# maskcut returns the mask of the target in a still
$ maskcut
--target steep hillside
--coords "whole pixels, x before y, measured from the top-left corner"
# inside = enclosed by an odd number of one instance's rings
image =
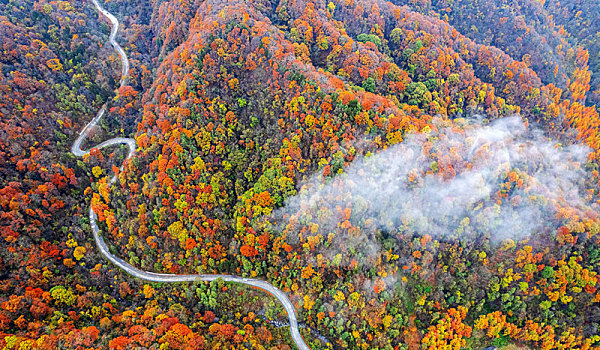
[[[43,348],[279,348],[291,348],[283,307],[261,291],[221,281],[171,285],[146,283],[132,278],[102,259],[92,238],[86,207],[91,204],[111,253],[143,271],[174,274],[226,274],[265,280],[287,294],[296,308],[304,339],[311,349],[457,349],[516,344],[538,349],[599,349],[599,189],[598,40],[593,33],[594,6],[575,2],[412,1],[350,0],[315,1],[113,0],[102,4],[121,21],[118,40],[132,63],[126,86],[118,88],[120,60],[105,39],[110,31],[106,18],[97,15],[91,3],[43,1],[0,3],[2,50],[0,54],[0,191],[2,248],[0,255],[0,346]],[[79,132],[108,98],[108,113],[85,146],[90,147],[111,136],[134,137],[138,148],[121,170],[125,149],[94,150],[79,160],[67,153]],[[113,172],[118,180],[109,186]]]

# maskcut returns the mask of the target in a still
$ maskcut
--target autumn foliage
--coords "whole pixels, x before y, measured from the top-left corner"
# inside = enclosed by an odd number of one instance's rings
[[[264,292],[221,282],[165,285],[135,281],[98,255],[87,214],[88,205],[97,213],[102,234],[113,253],[138,268],[158,273],[229,274],[266,280],[287,294],[297,309],[303,335],[312,348],[391,349],[462,349],[514,343],[538,349],[600,348],[599,204],[600,119],[596,104],[600,99],[600,67],[597,10],[584,1],[391,1],[362,0],[220,1],[107,1],[105,5],[121,22],[118,38],[132,62],[127,84],[117,89],[121,70],[119,57],[106,40],[109,24],[88,2],[15,0],[0,3],[0,346],[8,349],[99,348],[119,349],[140,348],[288,348],[284,312]],[[449,129],[463,136],[475,119],[485,123],[517,114],[561,148],[580,143],[590,148],[579,193],[585,205],[573,206],[550,195],[520,196],[534,188],[537,169],[507,168],[500,176],[499,190],[473,206],[489,213],[530,200],[545,214],[543,230],[494,243],[484,232],[470,240],[415,230],[412,222],[379,224],[366,215],[366,203],[352,200],[339,178],[354,162],[405,142],[412,132],[427,137],[418,156],[428,168],[407,173],[406,182],[417,189],[427,176],[449,182],[493,154],[485,145],[470,153],[468,142],[441,148],[439,129]],[[117,147],[92,151],[80,160],[68,153],[76,136],[107,100],[106,118],[92,131],[90,145],[115,136],[135,137],[138,151],[120,168],[126,151]],[[297,212],[281,211],[292,199],[326,185],[337,186],[335,195],[318,198],[335,206],[300,207]],[[465,220],[456,223],[459,234],[477,231]],[[372,254],[363,253],[370,246],[379,247]]]

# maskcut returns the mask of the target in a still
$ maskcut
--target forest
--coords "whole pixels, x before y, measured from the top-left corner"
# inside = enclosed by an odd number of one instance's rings
[[[97,0],[119,23],[115,39],[130,63],[122,81],[123,58],[108,39],[114,24],[89,0],[0,0],[0,349],[12,349],[313,349],[441,350],[446,349],[600,349],[600,4],[590,0]],[[109,253],[135,269],[156,274],[229,276],[264,281],[287,296],[296,313],[290,314],[277,296],[266,289],[220,278],[166,283],[137,278],[105,257],[94,234],[97,227]],[[78,157],[72,147],[90,125],[80,148],[90,151]],[[297,317],[302,343],[293,338],[291,318]],[[103,107],[107,111],[97,124],[91,122]],[[136,141],[133,154],[124,140]],[[105,148],[106,140],[122,140]]]

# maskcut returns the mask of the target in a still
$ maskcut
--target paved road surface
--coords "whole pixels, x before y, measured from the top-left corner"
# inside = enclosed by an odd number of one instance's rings
[[[286,310],[289,320],[291,337],[300,350],[310,350],[300,334],[296,312],[287,295],[266,281],[229,275],[205,275],[195,274],[185,275],[165,274],[143,271],[133,266],[117,256],[111,254],[102,236],[97,223],[97,216],[90,205],[89,214],[92,230],[97,247],[104,256],[114,264],[129,274],[146,281],[171,283],[176,282],[190,282],[198,280],[207,281],[212,281],[220,278],[227,282],[241,283],[264,290],[279,300]],[[129,61],[124,51],[115,40],[119,27],[119,23],[116,17],[101,7],[97,0],[92,0],[97,10],[109,19],[112,25],[109,41],[121,57],[123,67],[122,71],[121,86],[125,86],[129,69]],[[97,124],[106,112],[107,104],[105,103],[95,117],[83,129],[71,148],[71,152],[78,157],[88,154],[90,150],[82,150],[81,145],[91,131]],[[105,141],[93,147],[99,149],[114,145],[123,144],[128,146],[129,150],[126,160],[134,154],[136,147],[135,139],[118,137]],[[115,182],[116,176],[112,177],[110,184]]]

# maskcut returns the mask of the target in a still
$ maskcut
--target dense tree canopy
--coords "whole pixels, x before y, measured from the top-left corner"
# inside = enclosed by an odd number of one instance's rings
[[[140,269],[162,273],[219,273],[264,279],[288,294],[296,308],[304,337],[311,348],[388,349],[471,349],[512,344],[538,349],[600,349],[599,181],[600,139],[600,65],[597,6],[588,1],[520,1],[246,0],[112,0],[102,4],[121,21],[118,39],[131,61],[128,83],[118,89],[121,60],[106,39],[111,27],[88,1],[0,0],[0,284],[0,345],[8,349],[48,348],[291,349],[283,308],[262,291],[227,283],[154,284],[136,280],[103,259],[96,248],[86,210],[90,204],[99,217],[100,228],[113,253]],[[414,202],[426,186],[452,190],[473,172],[501,158],[510,149],[510,161],[501,160],[490,176],[463,188],[470,194],[481,181],[492,189],[472,202],[462,201],[461,191],[438,197],[461,208],[449,215],[433,204],[420,213],[440,212],[425,223],[396,210]],[[135,137],[138,149],[122,168],[124,148],[94,149],[80,160],[68,152],[80,131],[108,99],[109,111],[88,142],[92,146],[111,136]],[[483,131],[519,115],[518,136],[478,140]],[[361,185],[368,189],[387,175],[392,180],[383,193],[400,194],[390,199],[357,190]],[[525,214],[525,207],[541,219],[533,228],[502,223]],[[401,156],[417,165],[394,168],[392,160]],[[114,172],[116,184],[107,185]],[[547,190],[561,187],[565,194]]]

